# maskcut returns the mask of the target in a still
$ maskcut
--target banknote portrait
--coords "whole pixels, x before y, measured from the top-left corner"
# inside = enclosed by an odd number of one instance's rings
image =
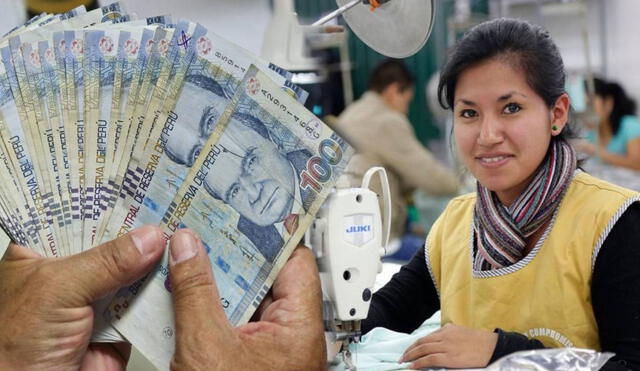
[[[165,150],[166,155],[175,163],[191,167],[214,128],[217,120],[231,98],[233,90],[228,91],[215,80],[205,75],[196,73],[185,76],[182,91],[174,110],[177,116],[174,132],[168,138]]]
[[[232,117],[217,146],[223,150],[216,160],[203,185],[210,195],[232,207],[239,215],[237,230],[248,237],[269,262],[273,261],[288,235],[292,235],[298,225],[298,215],[305,212],[301,205],[307,204],[308,191],[300,187],[299,175],[304,169],[308,160],[312,156],[311,152],[304,148],[284,150],[273,139],[266,125],[259,118],[238,110]]]

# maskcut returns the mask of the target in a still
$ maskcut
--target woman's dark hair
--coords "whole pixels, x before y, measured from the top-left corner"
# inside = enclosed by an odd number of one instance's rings
[[[614,135],[618,132],[623,117],[627,115],[636,115],[636,102],[628,96],[622,87],[618,84],[614,82],[607,82],[599,78],[594,78],[594,84],[595,94],[604,99],[611,97],[613,100],[613,109],[609,116],[609,122],[611,126],[612,132]]]
[[[383,93],[384,89],[393,83],[398,83],[400,91],[404,91],[408,88],[413,87],[415,80],[413,76],[405,64],[401,60],[393,59],[386,59],[377,65],[372,72],[369,79],[368,89],[379,93]]]
[[[523,20],[500,18],[477,25],[467,32],[462,39],[457,42],[442,70],[438,87],[438,97],[440,105],[446,109],[453,109],[455,88],[460,74],[468,68],[493,58],[500,58],[525,74],[527,83],[544,101],[549,107],[553,106],[558,98],[565,92],[565,81],[566,75],[563,62],[557,47],[546,30]],[[578,136],[571,125],[567,124],[559,136],[560,139],[568,139]]]

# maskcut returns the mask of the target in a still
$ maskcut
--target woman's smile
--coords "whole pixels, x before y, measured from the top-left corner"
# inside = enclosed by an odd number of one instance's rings
[[[501,167],[507,164],[510,160],[514,158],[515,156],[508,154],[483,154],[476,157],[476,159],[482,167],[490,169],[496,169]]]

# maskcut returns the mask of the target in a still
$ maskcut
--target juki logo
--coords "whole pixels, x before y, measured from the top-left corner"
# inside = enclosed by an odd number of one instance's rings
[[[346,233],[355,233],[370,232],[371,230],[371,225],[353,225],[346,229]]]
[[[342,237],[344,241],[352,245],[361,247],[367,244],[374,239],[375,235],[374,230],[374,219],[372,214],[352,214],[350,215],[345,215],[343,221],[342,227],[344,232]]]

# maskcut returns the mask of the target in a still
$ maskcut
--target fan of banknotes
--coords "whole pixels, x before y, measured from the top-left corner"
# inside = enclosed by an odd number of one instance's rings
[[[209,255],[225,312],[234,326],[248,320],[343,171],[353,151],[347,143],[302,106],[308,94],[289,81],[290,74],[222,38],[198,24],[183,20],[173,23],[168,15],[133,20],[117,2],[108,6],[88,12],[81,7],[63,15],[40,15],[2,37],[0,48],[0,216],[3,228],[13,240],[51,258],[78,253],[146,224],[158,224],[168,237],[179,228],[191,228],[201,236]],[[174,345],[174,328],[166,259],[146,277],[97,304],[94,341],[130,341],[159,368],[167,370]]]

